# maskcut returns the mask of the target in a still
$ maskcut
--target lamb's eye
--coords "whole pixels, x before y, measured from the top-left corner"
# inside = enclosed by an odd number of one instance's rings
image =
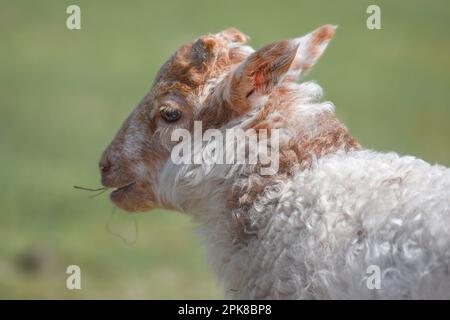
[[[182,114],[180,110],[171,107],[165,106],[161,108],[160,111],[162,118],[168,122],[172,122],[176,121],[180,118]]]

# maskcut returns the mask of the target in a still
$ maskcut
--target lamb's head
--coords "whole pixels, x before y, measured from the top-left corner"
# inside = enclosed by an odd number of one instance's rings
[[[160,206],[170,207],[170,204],[162,203],[157,196],[160,173],[165,162],[170,161],[170,153],[176,142],[171,141],[172,131],[177,128],[192,130],[195,119],[203,122],[203,129],[214,128],[221,128],[232,120],[241,118],[255,108],[259,108],[266,103],[269,96],[283,83],[295,81],[299,75],[308,70],[322,53],[335,31],[334,26],[324,26],[303,37],[291,40],[275,42],[255,52],[252,48],[246,45],[247,37],[236,29],[228,29],[217,34],[204,36],[179,48],[161,68],[150,91],[143,99],[127,119],[103,154],[99,164],[102,177],[102,185],[117,189],[111,193],[111,200],[118,206],[128,211],[144,211]]]

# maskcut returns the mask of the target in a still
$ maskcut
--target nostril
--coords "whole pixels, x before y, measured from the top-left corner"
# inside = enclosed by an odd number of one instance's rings
[[[111,167],[111,163],[108,161],[102,161],[99,166],[99,168],[101,172],[102,174],[103,172],[103,174],[108,172],[109,170],[110,172]]]

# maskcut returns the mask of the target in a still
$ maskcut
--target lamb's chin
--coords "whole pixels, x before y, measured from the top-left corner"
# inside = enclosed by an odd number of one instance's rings
[[[155,207],[155,203],[149,198],[147,193],[137,190],[132,186],[128,186],[126,187],[117,189],[110,193],[110,200],[119,208],[131,213],[136,212],[142,212],[151,210]]]

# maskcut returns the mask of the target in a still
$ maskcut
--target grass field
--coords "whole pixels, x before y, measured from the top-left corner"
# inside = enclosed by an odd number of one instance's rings
[[[129,245],[105,230],[113,208],[105,195],[90,200],[86,193],[72,189],[72,185],[99,186],[97,161],[125,117],[147,91],[160,65],[183,42],[209,32],[216,32],[233,25],[251,36],[253,47],[259,47],[275,40],[303,35],[325,22],[340,25],[335,39],[308,78],[317,80],[325,89],[326,98],[335,103],[337,114],[364,146],[381,150],[395,150],[402,154],[413,154],[433,163],[450,164],[450,1],[264,1],[86,1],[0,1],[0,264],[0,298],[220,298],[198,242],[188,217],[172,212],[155,212],[128,216],[117,210],[109,229],[131,241],[137,236],[136,244]],[[68,31],[65,25],[66,8],[70,3],[81,6],[82,30]],[[82,271],[82,290],[68,291],[65,286],[67,265],[78,264]],[[367,30],[366,25],[366,9],[369,4],[378,4],[382,11],[382,30]],[[133,232],[135,218],[138,225],[138,233]]]

